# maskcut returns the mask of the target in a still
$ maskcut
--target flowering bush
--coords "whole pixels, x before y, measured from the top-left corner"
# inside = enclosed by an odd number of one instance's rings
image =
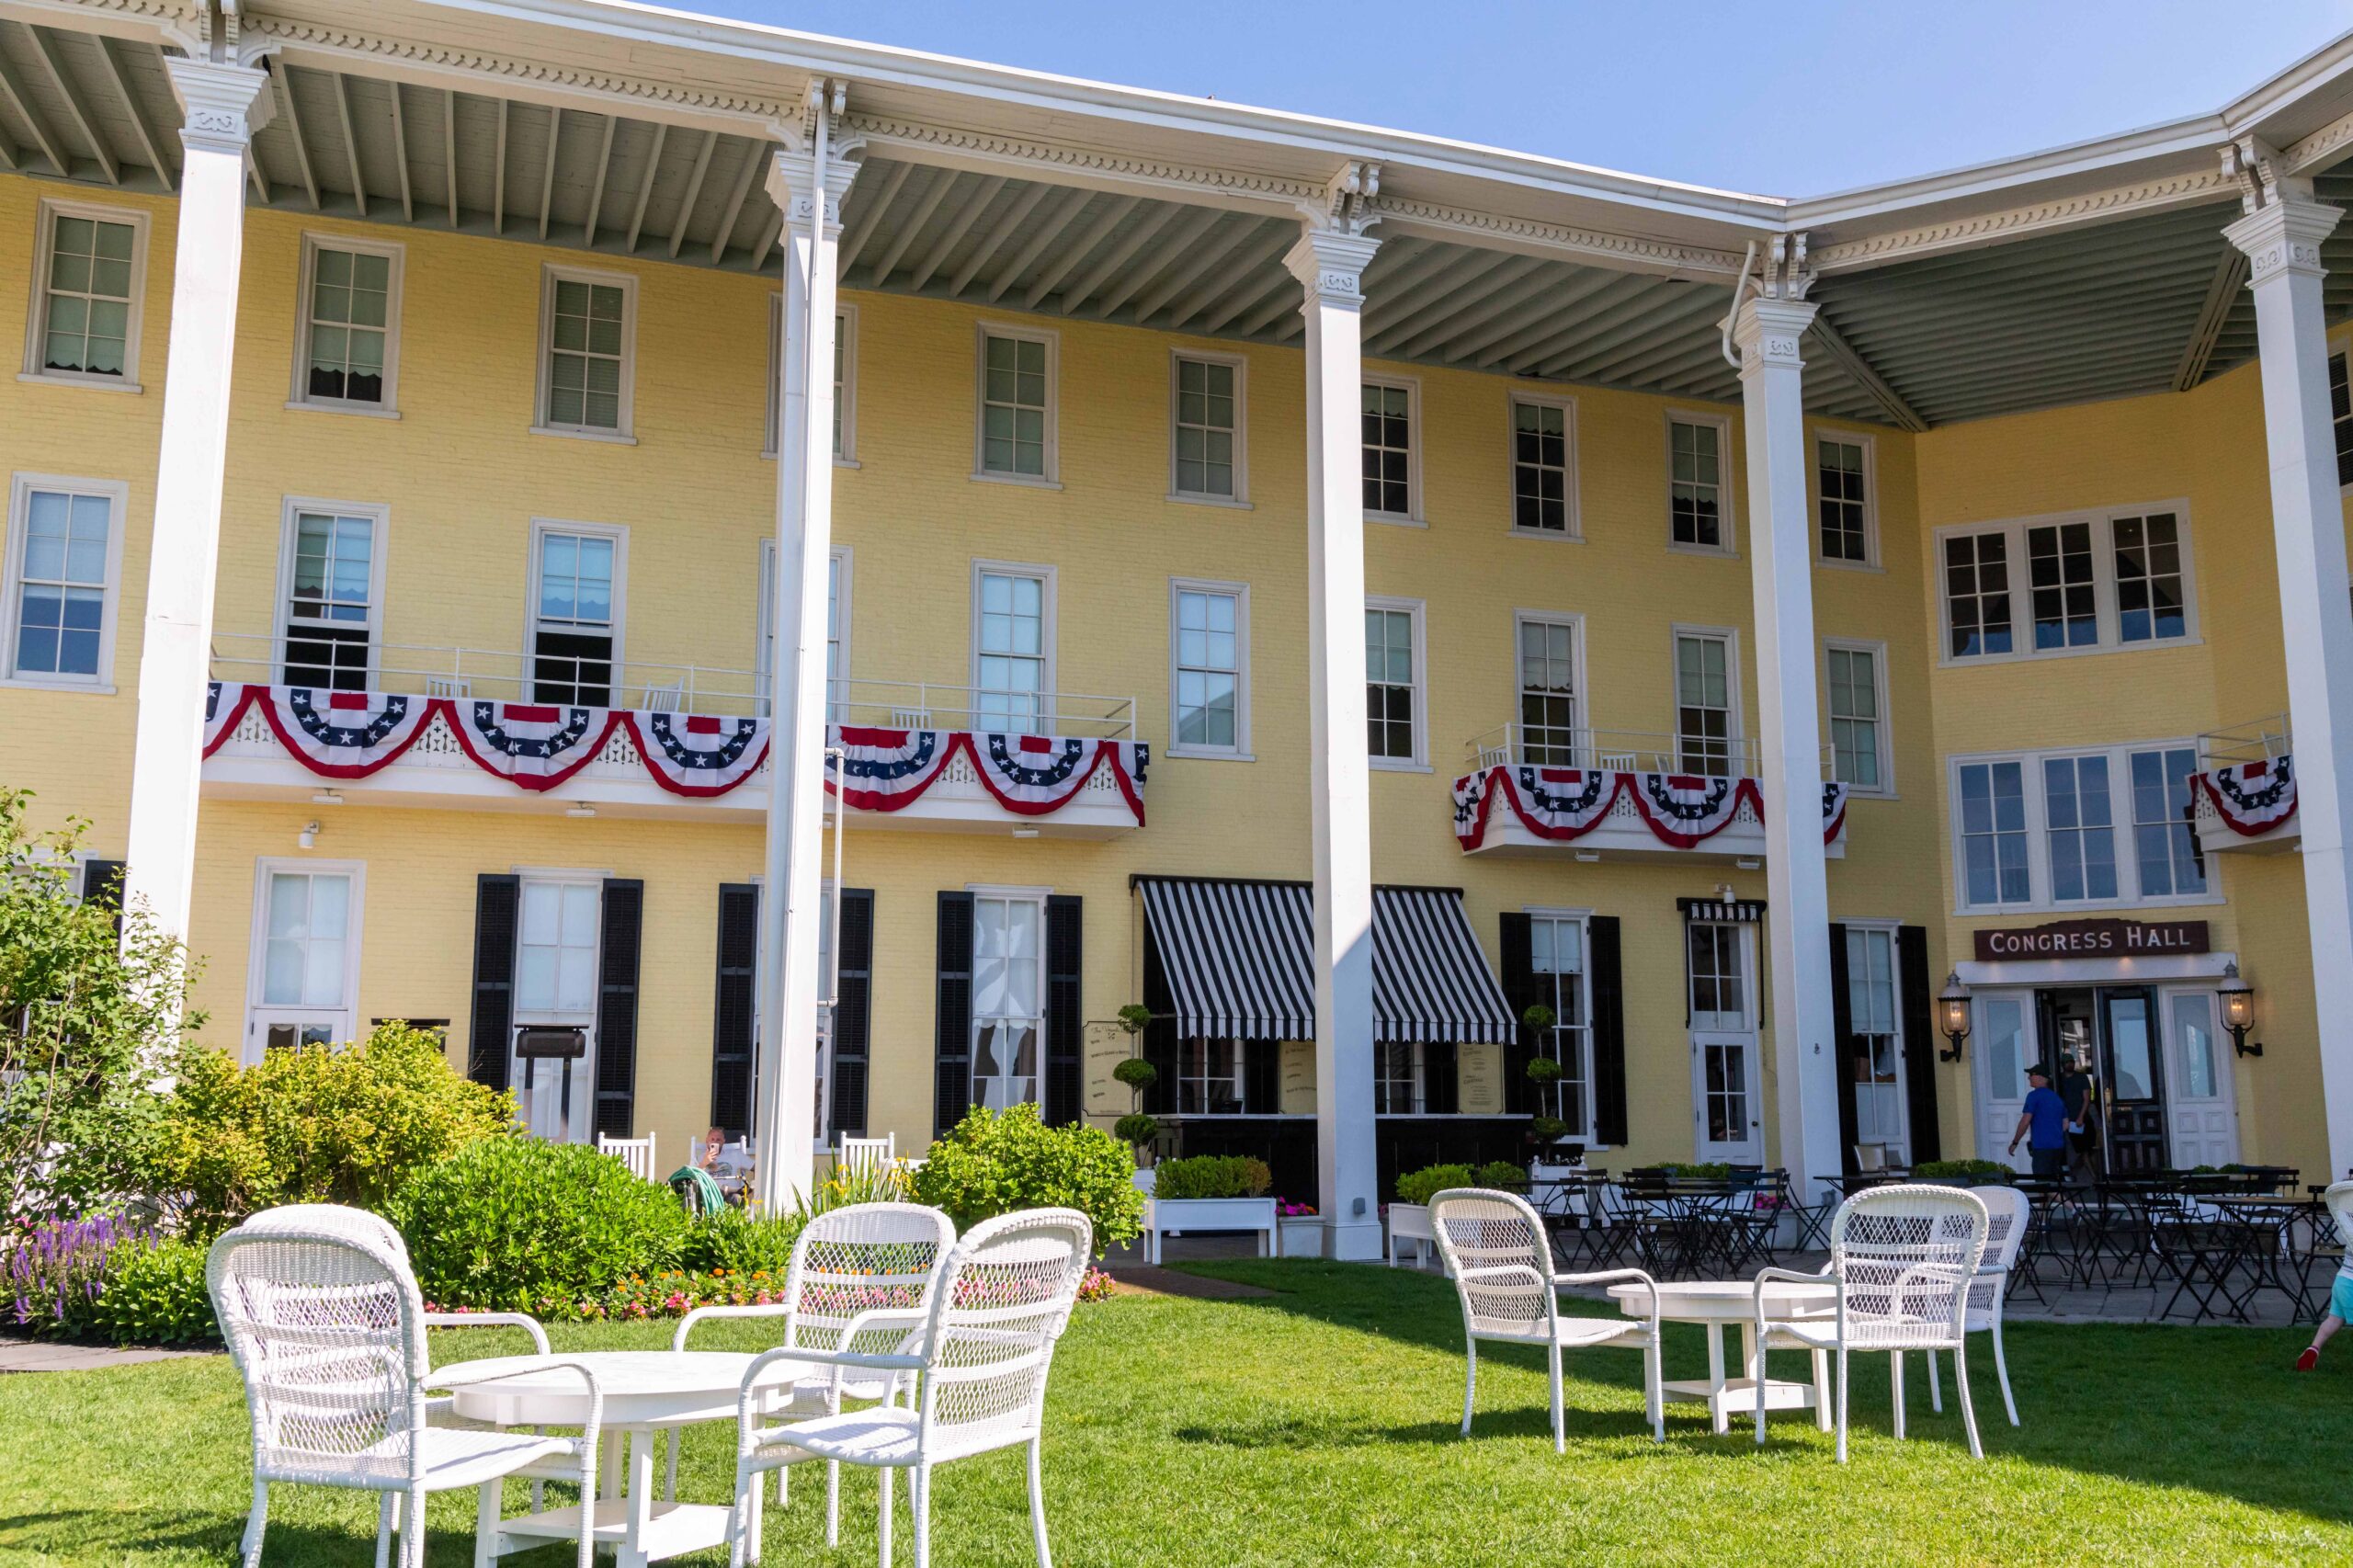
[[[1109,1299],[1116,1291],[1116,1283],[1112,1277],[1101,1268],[1090,1267],[1082,1280],[1077,1296],[1079,1302],[1092,1302]]]
[[[154,1244],[149,1232],[113,1215],[73,1221],[51,1221],[30,1228],[17,1237],[6,1252],[5,1312],[0,1321],[36,1335],[78,1334],[92,1328],[94,1307],[109,1280],[131,1253],[146,1250]]]
[[[1278,1199],[1278,1213],[1281,1218],[1314,1217],[1318,1212],[1313,1204],[1287,1199]]]

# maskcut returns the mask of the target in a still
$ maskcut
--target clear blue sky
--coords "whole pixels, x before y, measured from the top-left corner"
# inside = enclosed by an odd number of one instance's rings
[[[1134,85],[1195,94],[1491,143],[1639,173],[1771,195],[1813,195],[2041,148],[2212,108],[2353,25],[2353,0],[2272,0],[2243,10],[2211,0],[1615,0],[1358,1],[1339,6],[1290,0],[1181,0],[1147,6],[1112,0],[664,0],[679,8]]]

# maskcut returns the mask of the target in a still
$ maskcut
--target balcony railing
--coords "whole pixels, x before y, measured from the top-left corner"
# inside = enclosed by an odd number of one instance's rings
[[[2294,849],[2301,845],[2301,824],[2292,757],[2292,737],[2289,715],[2276,714],[2200,734],[2197,738],[2200,775],[2190,783],[2188,815],[2202,852],[2278,853]]]
[[[2290,715],[2280,713],[2199,734],[2196,738],[2200,767],[2202,771],[2236,767],[2257,761],[2276,761],[2292,751]]]
[[[1010,691],[921,682],[906,683],[862,680],[831,682],[833,723],[895,730],[966,731],[1063,736],[1081,739],[1124,740],[1133,738],[1135,708],[1132,698],[1077,693]]]
[[[1472,770],[1502,765],[1529,765],[1631,773],[1653,772],[1745,778],[1759,778],[1760,743],[1747,736],[1721,739],[1653,732],[1635,732],[1543,726],[1507,722],[1478,735],[1464,744],[1464,766]],[[1830,778],[1831,748],[1823,747],[1824,778]]]

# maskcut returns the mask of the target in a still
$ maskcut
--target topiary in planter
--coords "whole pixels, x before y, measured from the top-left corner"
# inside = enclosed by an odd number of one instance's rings
[[[1156,1168],[1154,1196],[1161,1199],[1204,1199],[1262,1197],[1271,1187],[1271,1173],[1265,1161],[1240,1155],[1202,1155],[1162,1162]]]
[[[1142,1090],[1155,1083],[1159,1075],[1155,1067],[1143,1058],[1131,1057],[1120,1061],[1113,1069],[1114,1079],[1134,1090]]]
[[[1114,1126],[1114,1136],[1131,1145],[1142,1145],[1151,1142],[1159,1131],[1156,1118],[1141,1112],[1120,1117]]]
[[[1468,1187],[1477,1185],[1472,1169],[1468,1165],[1453,1164],[1434,1165],[1399,1176],[1395,1188],[1397,1200],[1410,1205],[1426,1206],[1438,1192],[1454,1187]]]
[[[1475,1173],[1476,1186],[1512,1191],[1525,1189],[1529,1181],[1529,1173],[1524,1167],[1508,1161],[1493,1161],[1481,1165]]]
[[[1552,1058],[1537,1056],[1529,1059],[1525,1067],[1526,1076],[1540,1086],[1549,1086],[1558,1081],[1563,1074],[1563,1065]]]

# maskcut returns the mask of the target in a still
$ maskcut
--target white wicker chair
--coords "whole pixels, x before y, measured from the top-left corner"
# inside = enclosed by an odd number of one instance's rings
[[[537,1324],[515,1314],[427,1314],[397,1233],[377,1215],[335,1206],[301,1204],[263,1212],[219,1238],[209,1256],[208,1283],[214,1311],[247,1393],[253,1441],[254,1500],[241,1550],[245,1568],[260,1562],[271,1483],[295,1483],[375,1491],[381,1494],[377,1562],[383,1568],[396,1517],[404,1519],[402,1560],[419,1568],[424,1562],[424,1502],[433,1491],[502,1488],[506,1476],[563,1474],[581,1486],[580,1568],[589,1568],[602,1392],[585,1364],[566,1361],[590,1390],[590,1420],[577,1439],[441,1423],[449,1402],[427,1398],[426,1388],[453,1386],[431,1372],[425,1330],[438,1322],[527,1325],[542,1354],[547,1342]]]
[[[2022,1247],[2028,1229],[2029,1206],[2025,1195],[2011,1187],[1982,1187],[1974,1190],[1988,1210],[1988,1230],[1984,1253],[1970,1286],[1964,1332],[1990,1332],[2000,1389],[2008,1420],[2014,1427],[2021,1425],[2007,1376],[2003,1339],[2003,1316],[2008,1278]],[[1933,1410],[1942,1412],[1941,1389],[1937,1351],[1930,1349],[1926,1353]]]
[[[806,1456],[880,1470],[879,1562],[891,1562],[892,1470],[909,1469],[916,1568],[929,1568],[931,1471],[938,1464],[1026,1444],[1034,1550],[1040,1568],[1051,1568],[1042,1493],[1040,1448],[1044,1395],[1055,1344],[1066,1324],[1092,1254],[1093,1230],[1085,1214],[1063,1208],[1003,1214],[975,1225],[947,1255],[921,1323],[908,1332],[896,1310],[888,1313],[902,1343],[886,1354],[852,1348],[867,1331],[856,1319],[842,1324],[842,1348],[783,1346],[758,1358],[747,1371],[739,1414],[737,1513],[731,1530],[733,1564],[758,1556],[759,1471]],[[761,1426],[750,1391],[765,1365],[779,1359],[808,1360],[834,1368],[835,1395],[856,1392],[860,1373],[887,1396],[884,1403],[778,1427]],[[903,1405],[886,1395],[917,1379],[914,1397]]]
[[[1983,1256],[1988,1226],[1987,1206],[1972,1193],[1955,1187],[1906,1184],[1872,1187],[1845,1199],[1830,1222],[1831,1262],[1816,1276],[1768,1267],[1756,1276],[1756,1325],[1760,1347],[1837,1351],[1836,1454],[1842,1463],[1847,1457],[1850,1352],[1885,1351],[1891,1354],[1894,1436],[1904,1437],[1904,1352],[1949,1348],[1953,1353],[1964,1423],[1972,1457],[1983,1458],[1967,1379],[1964,1341],[1968,1291]],[[1834,1317],[1774,1321],[1767,1317],[1765,1285],[1775,1279],[1816,1282],[1827,1276],[1837,1287]],[[1756,1442],[1765,1442],[1766,1411],[1760,1378],[1756,1415]]]
[[[1664,1442],[1657,1292],[1652,1276],[1633,1268],[1561,1276],[1554,1273],[1550,1242],[1542,1220],[1526,1199],[1493,1189],[1458,1188],[1442,1191],[1430,1200],[1431,1221],[1443,1259],[1454,1278],[1465,1324],[1466,1378],[1461,1434],[1469,1437],[1475,1397],[1478,1341],[1540,1345],[1547,1350],[1552,1426],[1557,1453],[1566,1451],[1563,1350],[1604,1346],[1635,1349],[1643,1353],[1645,1413],[1655,1440]],[[1649,1290],[1649,1311],[1644,1318],[1568,1316],[1558,1311],[1558,1286],[1635,1281]]]

